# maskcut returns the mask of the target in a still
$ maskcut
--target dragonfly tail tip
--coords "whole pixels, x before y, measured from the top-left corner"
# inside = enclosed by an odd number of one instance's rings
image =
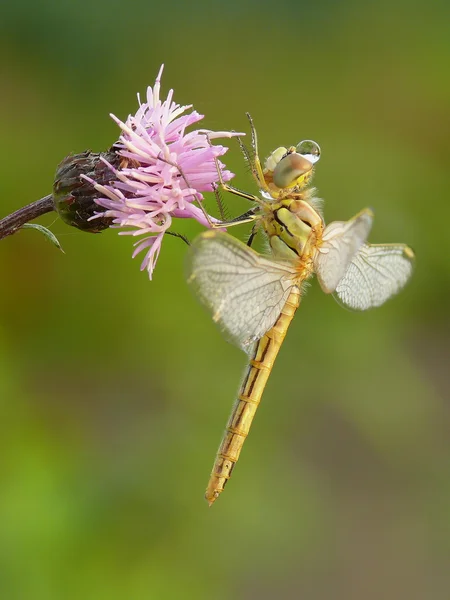
[[[219,494],[215,493],[211,495],[211,494],[207,492],[205,495],[205,498],[208,503],[208,506],[211,507],[217,499],[219,496]]]

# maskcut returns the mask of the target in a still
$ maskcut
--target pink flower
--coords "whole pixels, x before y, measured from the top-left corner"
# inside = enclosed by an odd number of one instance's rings
[[[103,196],[95,200],[105,210],[92,218],[104,217],[113,218],[113,227],[130,229],[119,233],[123,235],[147,236],[136,242],[133,257],[146,249],[146,253],[140,270],[148,270],[150,280],[160,251],[164,233],[170,228],[173,218],[194,218],[208,228],[209,224],[203,211],[192,202],[204,200],[201,192],[213,190],[213,184],[219,180],[214,159],[224,154],[229,149],[221,145],[211,146],[208,139],[241,135],[233,132],[215,132],[207,130],[194,130],[186,133],[187,128],[201,120],[203,116],[192,110],[192,106],[181,106],[172,101],[173,90],[169,91],[166,100],[160,101],[160,80],[163,69],[162,65],[153,88],[148,87],[146,102],[141,104],[139,96],[139,108],[135,116],[130,115],[125,123],[111,115],[123,132],[114,148],[124,160],[125,168],[117,168],[103,159],[116,178],[108,185],[101,185],[85,176]],[[222,170],[223,180],[228,181],[234,176],[230,171]],[[213,217],[209,217],[212,222],[216,221]]]

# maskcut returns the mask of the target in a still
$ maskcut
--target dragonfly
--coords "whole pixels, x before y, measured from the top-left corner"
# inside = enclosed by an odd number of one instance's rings
[[[367,207],[348,221],[336,221],[326,225],[322,216],[321,203],[311,182],[320,154],[320,146],[312,140],[303,140],[296,146],[276,148],[262,164],[259,157],[257,135],[251,118],[248,114],[251,130],[251,147],[247,148],[238,137],[238,142],[259,189],[259,195],[250,194],[223,182],[218,164],[218,189],[238,195],[252,201],[254,205],[250,211],[232,221],[218,223],[195,239],[189,251],[188,266],[188,282],[219,326],[226,338],[248,354],[248,365],[218,450],[205,494],[210,507],[223,491],[236,465],[276,358],[301,299],[307,281],[315,274],[323,291],[334,296],[344,307],[361,312],[379,306],[402,289],[413,272],[414,252],[406,244],[368,244],[367,240],[373,220],[373,211]],[[247,245],[229,234],[214,228],[241,224],[254,223]],[[268,255],[260,254],[250,246],[259,230],[267,239],[270,251]]]

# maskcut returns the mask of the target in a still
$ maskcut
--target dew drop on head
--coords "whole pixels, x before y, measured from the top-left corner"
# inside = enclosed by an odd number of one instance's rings
[[[300,154],[309,161],[314,164],[320,159],[320,147],[315,141],[311,140],[302,140],[296,147],[296,152]]]

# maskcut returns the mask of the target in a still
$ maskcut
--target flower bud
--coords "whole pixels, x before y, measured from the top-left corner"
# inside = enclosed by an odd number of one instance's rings
[[[108,151],[101,153],[95,153],[88,151],[66,157],[58,166],[53,187],[53,197],[56,210],[63,221],[69,225],[88,232],[97,233],[109,227],[112,223],[112,218],[100,217],[93,220],[88,220],[102,209],[94,201],[102,195],[95,189],[93,185],[80,176],[86,175],[103,185],[108,185],[115,177],[112,171],[100,158],[106,159],[112,165],[117,168],[121,167],[124,159],[117,154],[113,148]]]

